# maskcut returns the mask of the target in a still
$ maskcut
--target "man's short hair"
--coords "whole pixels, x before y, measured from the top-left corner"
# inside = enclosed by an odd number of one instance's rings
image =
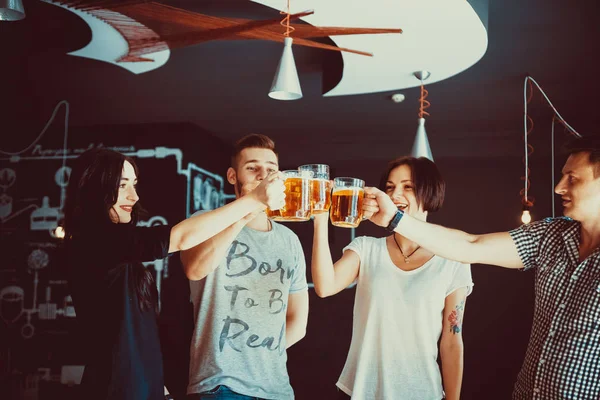
[[[418,204],[423,206],[424,211],[434,212],[440,209],[443,203],[445,195],[445,183],[436,165],[430,160],[424,157],[417,158],[409,156],[404,156],[390,162],[381,177],[380,184],[380,189],[384,191],[390,174],[392,170],[402,165],[408,165],[411,170],[411,179],[415,189],[415,195]]]
[[[577,137],[572,139],[566,143],[565,148],[568,154],[570,155],[582,152],[589,152],[589,162],[594,165],[594,178],[600,176],[600,135],[591,135],[589,136]]]
[[[241,138],[235,142],[232,155],[231,162],[231,166],[236,169],[237,167],[239,156],[242,151],[247,148],[258,148],[267,149],[273,151],[277,157],[278,156],[275,150],[275,145],[274,141],[265,135],[259,134],[250,134]]]

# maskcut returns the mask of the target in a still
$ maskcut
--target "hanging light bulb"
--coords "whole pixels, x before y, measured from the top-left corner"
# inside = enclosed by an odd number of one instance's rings
[[[65,235],[65,231],[63,227],[59,225],[59,226],[56,227],[53,232],[53,236],[59,239],[64,239]]]
[[[25,18],[25,13],[23,4],[21,0],[0,0],[0,21],[16,21],[21,20]]]
[[[268,95],[272,98],[278,100],[294,100],[302,98],[302,93],[291,45],[293,40],[290,36],[284,38],[284,49],[276,71],[270,91]]]
[[[523,224],[527,224],[531,222],[532,218],[529,209],[529,207],[525,205],[523,208],[523,211],[521,216],[521,220]]]

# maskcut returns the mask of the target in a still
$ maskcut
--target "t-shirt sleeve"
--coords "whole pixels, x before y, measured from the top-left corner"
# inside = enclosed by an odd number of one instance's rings
[[[120,226],[110,232],[109,237],[110,245],[104,250],[110,253],[116,262],[120,263],[127,262],[147,262],[167,257],[169,249],[171,226],[161,225],[162,226],[146,227]]]
[[[348,250],[351,250],[358,254],[358,255],[361,260],[364,258],[365,254],[364,255],[365,247],[365,239],[364,235],[359,237],[355,238],[352,242],[345,247],[343,248],[342,253],[343,253]]]
[[[551,218],[538,221],[529,224],[525,224],[509,232],[509,233],[517,248],[517,251],[522,262],[525,270],[532,268],[537,266],[537,258],[538,260],[540,246],[539,245],[542,238],[546,233],[551,222]]]
[[[290,294],[308,290],[308,287],[306,273],[306,266],[305,255],[301,244],[298,238],[294,235],[294,241],[296,268],[290,287]]]
[[[447,296],[456,290],[460,288],[467,287],[467,296],[471,294],[473,289],[474,284],[472,279],[471,268],[470,264],[465,264],[459,263],[455,268],[452,280],[449,285],[447,290],[446,295]]]

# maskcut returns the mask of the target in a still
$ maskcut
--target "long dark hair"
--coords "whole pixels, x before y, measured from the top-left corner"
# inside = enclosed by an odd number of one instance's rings
[[[96,232],[106,235],[114,224],[110,218],[110,210],[117,201],[121,176],[125,161],[129,162],[133,167],[136,174],[139,178],[139,171],[133,159],[113,150],[99,148],[87,150],[76,159],[70,176],[65,207],[65,237],[67,241],[79,237],[90,235]],[[156,306],[154,299],[154,280],[152,274],[146,269],[134,269],[136,292],[141,310],[146,310]],[[137,201],[132,209],[130,225],[135,226],[139,217],[140,205]]]

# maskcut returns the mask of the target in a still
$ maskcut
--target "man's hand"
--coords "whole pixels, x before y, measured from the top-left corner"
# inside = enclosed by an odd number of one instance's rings
[[[376,188],[372,187],[365,187],[365,197],[363,203],[363,217],[370,220],[377,225],[384,227],[387,227],[398,209],[396,205],[392,201],[387,194]]]
[[[264,179],[262,181],[252,182],[242,186],[242,195],[250,195],[267,207],[272,210],[277,210],[285,206],[285,194],[284,175],[280,172],[275,172],[270,174]]]

